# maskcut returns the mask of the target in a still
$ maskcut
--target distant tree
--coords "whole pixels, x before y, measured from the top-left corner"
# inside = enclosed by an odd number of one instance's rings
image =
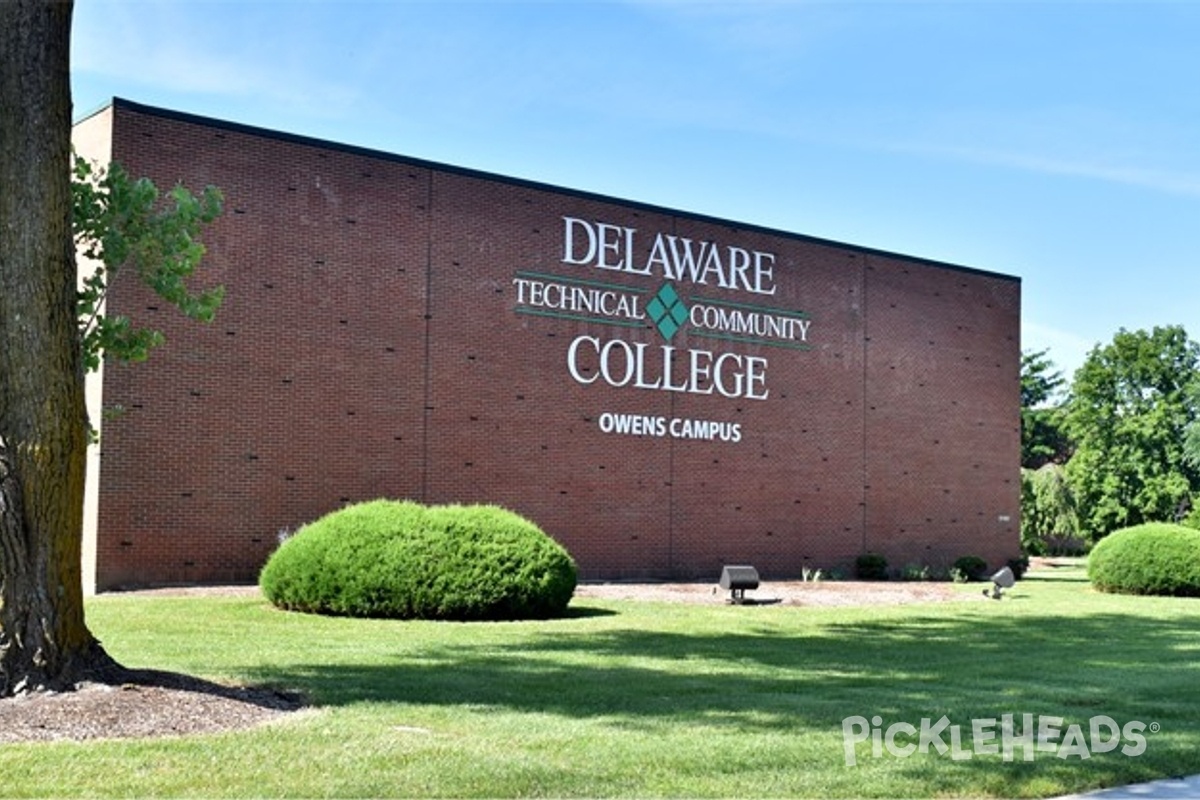
[[[1064,429],[1064,410],[1061,404],[1055,402],[1066,380],[1047,356],[1047,350],[1034,352],[1026,351],[1021,355],[1021,433],[1022,439],[1021,466],[1027,469],[1036,469],[1047,463],[1064,464],[1070,456],[1071,445]]]
[[[1200,346],[1190,340],[1182,326],[1169,326],[1134,332],[1120,329],[1109,346],[1094,348],[1074,378],[1066,418],[1067,431],[1077,447],[1067,467],[1068,480],[1076,498],[1082,531],[1094,541],[1119,528],[1146,522],[1175,520],[1200,485],[1200,469],[1184,456],[1185,431],[1193,430],[1200,413],[1197,367],[1200,363]]]
[[[1060,464],[1047,463],[1035,470],[1023,468],[1021,475],[1022,483],[1020,536],[1023,551],[1030,555],[1064,555],[1073,554],[1082,548],[1075,497],[1066,479],[1065,470]]]
[[[1190,466],[1200,471],[1200,420],[1193,420],[1188,426],[1185,432],[1184,449],[1184,456]],[[1193,395],[1191,399],[1194,406],[1200,408],[1200,380],[1193,387]]]

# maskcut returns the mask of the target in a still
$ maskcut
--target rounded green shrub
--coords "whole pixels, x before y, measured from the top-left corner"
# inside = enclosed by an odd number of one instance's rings
[[[861,580],[886,580],[888,576],[888,563],[885,556],[875,553],[864,553],[857,557],[855,563],[855,576]]]
[[[1019,580],[1023,578],[1030,565],[1030,559],[1026,554],[1021,556],[1008,559],[1007,565],[1013,573],[1015,579]]]
[[[337,510],[301,529],[274,552],[260,573],[259,585],[270,602],[283,609],[334,615],[411,619],[480,620],[547,618],[563,614],[577,585],[576,565],[566,550],[527,519],[496,506],[425,506],[412,502],[378,500]]]
[[[958,583],[982,581],[987,570],[987,563],[983,558],[973,555],[965,555],[955,560],[950,571],[953,581]]]
[[[1200,531],[1179,525],[1164,523],[1149,523],[1116,531],[1103,539],[1093,548],[1088,560],[1088,575],[1094,587],[1102,591],[1118,593],[1187,596],[1200,596]]]

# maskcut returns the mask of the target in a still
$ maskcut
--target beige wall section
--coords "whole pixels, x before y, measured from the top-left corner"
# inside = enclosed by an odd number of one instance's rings
[[[84,523],[82,553],[83,592],[89,596],[96,593],[97,562],[97,535],[99,500],[100,447],[94,443],[88,449],[87,472],[84,506]],[[110,105],[73,126],[72,140],[76,153],[101,166],[111,163],[113,111]],[[98,370],[87,375],[85,388],[88,416],[97,433],[102,434],[103,362]],[[77,254],[77,269],[81,278],[95,270],[96,263]]]

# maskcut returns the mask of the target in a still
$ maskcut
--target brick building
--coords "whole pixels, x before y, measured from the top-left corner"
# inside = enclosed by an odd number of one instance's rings
[[[379,497],[502,504],[532,518],[574,554],[584,578],[716,578],[723,563],[751,563],[767,577],[798,577],[803,567],[848,568],[857,554],[879,551],[892,563],[943,566],[968,553],[1000,565],[1019,550],[1019,282],[1018,278],[117,101],[75,125],[76,148],[91,159],[115,160],[164,187],[217,185],[226,193],[226,213],[208,232],[203,280],[226,285],[226,301],[210,327],[189,322],[130,279],[113,286],[107,308],[163,330],[168,340],[145,365],[106,364],[89,387],[102,438],[89,473],[84,577],[90,588],[254,580],[282,530],[290,530],[346,503]]]

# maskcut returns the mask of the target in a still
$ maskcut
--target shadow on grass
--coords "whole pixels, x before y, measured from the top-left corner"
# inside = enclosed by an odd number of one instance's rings
[[[956,782],[943,788],[950,793],[961,791],[964,781],[986,793],[1036,792],[1039,781],[1064,781],[1085,789],[1200,771],[1200,642],[1195,615],[1167,618],[1131,613],[1092,613],[1075,617],[1029,612],[1004,615],[1001,605],[981,604],[952,615],[914,608],[910,615],[863,616],[859,621],[789,626],[796,616],[738,617],[728,633],[693,633],[640,628],[557,631],[542,637],[523,637],[511,644],[455,639],[418,653],[398,649],[391,664],[311,663],[260,671],[263,682],[297,688],[320,705],[339,706],[365,702],[458,707],[468,714],[494,710],[598,720],[616,727],[665,733],[678,726],[753,733],[829,736],[829,757],[840,764],[842,720],[855,715],[914,725],[946,716],[969,736],[973,719],[998,719],[1004,714],[1062,717],[1087,732],[1091,716],[1106,715],[1122,725],[1133,720],[1162,726],[1159,740],[1148,734],[1146,753],[1135,759],[1111,753],[1090,760],[1081,774],[1081,759],[1039,753],[1034,762],[1003,762],[997,755],[953,763]],[[897,769],[927,783],[935,795],[945,770],[930,778],[929,758],[906,761]],[[613,612],[583,606],[574,611],[583,619]]]
[[[1038,573],[1028,576],[1024,579],[1038,583],[1060,583],[1069,584],[1088,583],[1089,579],[1085,570],[1077,569],[1073,568],[1051,573]]]
[[[794,709],[781,698],[794,697],[807,708],[829,706],[837,718],[862,711],[858,691],[878,692],[889,707],[917,710],[997,709],[1047,713],[1109,701],[1123,710],[1151,714],[1182,698],[1179,691],[1200,681],[1197,632],[1192,621],[1157,620],[1135,615],[1105,614],[1070,619],[1025,614],[1019,617],[951,618],[915,614],[905,617],[826,625],[791,633],[784,627],[761,632],[733,631],[721,634],[693,634],[636,629],[551,635],[506,646],[454,643],[413,656],[399,654],[390,665],[310,664],[261,671],[261,678],[275,685],[298,686],[323,705],[338,705],[366,701],[436,704],[498,705],[529,712],[636,717],[673,716],[722,708],[731,710],[780,709],[782,725]],[[584,607],[576,612],[583,618],[612,612]],[[1189,710],[1200,713],[1200,701],[1185,693]]]
[[[619,613],[613,609],[592,606],[580,605],[573,602],[566,610],[560,619],[584,619],[600,617],[608,617],[615,616]]]
[[[278,711],[296,711],[306,706],[305,699],[297,692],[276,688],[270,685],[243,686],[222,684],[191,675],[169,671],[140,668],[130,668],[114,663],[106,668],[90,672],[85,676],[86,680],[114,687],[126,688],[132,686],[165,689],[207,695]]]

